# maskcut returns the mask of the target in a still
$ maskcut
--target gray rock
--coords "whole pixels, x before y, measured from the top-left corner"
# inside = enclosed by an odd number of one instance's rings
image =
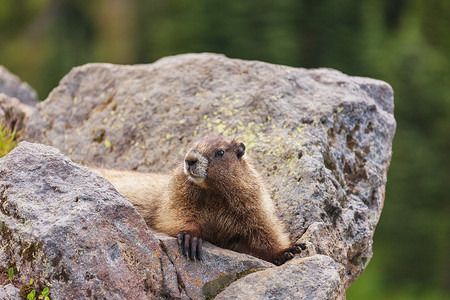
[[[27,122],[29,118],[34,112],[34,107],[28,105],[21,102],[16,98],[12,98],[4,94],[0,94],[0,124],[1,124],[17,131],[21,131]]]
[[[37,94],[35,90],[30,87],[27,83],[23,82],[15,75],[10,72],[4,67],[0,65],[0,92],[7,95],[19,99],[23,103],[33,106],[37,104],[38,100]]]
[[[34,279],[36,290],[42,290],[45,286],[50,288],[52,299],[75,299],[96,297],[113,299],[154,297],[164,295],[175,295],[180,292],[170,285],[170,280],[177,277],[172,274],[164,274],[161,267],[170,263],[161,250],[158,241],[150,233],[146,225],[127,199],[121,195],[103,178],[86,168],[75,164],[57,150],[47,146],[23,142],[0,161],[0,272],[5,272],[12,264],[15,269],[14,279],[24,285],[29,283],[30,279]]]
[[[390,163],[392,142],[396,125],[393,115],[393,90],[386,82],[367,78],[351,77],[334,70],[326,69],[305,70],[253,61],[237,60],[214,54],[188,54],[164,58],[150,65],[125,66],[105,64],[90,64],[75,68],[65,77],[44,102],[38,104],[36,112],[29,119],[24,135],[26,139],[55,146],[76,161],[101,166],[147,171],[168,172],[182,159],[188,144],[198,136],[209,134],[219,134],[243,140],[258,169],[266,178],[280,217],[287,225],[293,242],[299,239],[310,244],[308,252],[326,255],[334,260],[344,289],[351,285],[367,265],[372,255],[372,237],[383,206],[387,172]]]
[[[246,276],[242,279],[233,283],[214,299],[224,299],[298,299],[313,300],[346,299],[343,294],[339,276],[335,262],[329,257],[322,255],[316,255],[305,258],[295,258],[282,266],[277,268],[268,269],[260,272],[251,274]]]
[[[12,285],[14,284],[8,284],[4,286],[0,286],[0,299],[5,300],[16,300],[21,299],[20,296],[20,290],[17,288]]]
[[[176,239],[158,233],[158,239],[150,232],[145,223],[127,199],[117,192],[110,183],[88,168],[77,165],[53,147],[23,142],[4,158],[0,159],[0,274],[7,274],[7,270],[13,265],[15,272],[13,283],[20,289],[34,279],[33,289],[39,292],[45,287],[50,287],[51,299],[68,299],[98,298],[119,299],[178,298],[203,299],[203,285],[209,282],[217,282],[209,288],[216,292],[223,287],[223,278],[234,279],[238,273],[250,270],[273,267],[270,263],[245,255],[222,249],[205,242],[204,262],[190,262],[180,255]],[[2,287],[2,279],[0,275],[0,295],[15,295],[9,285]]]
[[[205,253],[202,261],[190,261],[180,254],[179,247],[175,239],[164,234],[159,233],[155,235],[160,241],[162,247],[175,269],[179,280],[184,283],[184,292],[190,299],[201,299],[207,296],[215,296],[229,283],[238,279],[243,274],[260,271],[269,268],[274,268],[273,264],[245,254],[241,254],[214,246],[206,242],[203,248]]]

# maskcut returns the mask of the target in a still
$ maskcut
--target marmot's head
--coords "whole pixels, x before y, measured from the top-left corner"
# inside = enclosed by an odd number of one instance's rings
[[[246,164],[244,156],[245,152],[245,147],[244,143],[222,137],[212,137],[208,136],[195,143],[185,156],[184,167],[184,172],[190,181],[203,188],[221,185],[227,185],[238,176],[246,169]]]

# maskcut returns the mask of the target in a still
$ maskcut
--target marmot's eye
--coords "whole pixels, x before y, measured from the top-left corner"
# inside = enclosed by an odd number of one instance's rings
[[[221,157],[226,153],[222,150],[218,150],[220,151],[216,151],[215,156],[217,157]]]

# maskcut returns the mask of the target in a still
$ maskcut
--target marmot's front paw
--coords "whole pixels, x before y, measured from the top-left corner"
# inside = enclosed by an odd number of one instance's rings
[[[273,261],[274,264],[279,266],[280,265],[284,264],[287,261],[293,258],[294,258],[295,254],[299,254],[300,253],[304,250],[306,249],[306,244],[302,243],[297,243],[299,244],[294,244],[292,247],[285,251],[277,258]]]
[[[202,238],[197,237],[191,234],[184,232],[180,232],[177,236],[178,244],[180,245],[181,249],[181,253],[187,257],[188,259],[195,260],[201,260],[202,258]]]

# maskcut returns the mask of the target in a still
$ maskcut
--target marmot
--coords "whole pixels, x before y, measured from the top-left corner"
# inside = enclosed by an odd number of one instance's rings
[[[169,175],[100,169],[95,169],[113,184],[117,190],[126,196],[152,229],[178,238],[182,253],[191,259],[202,259],[202,239],[221,247],[252,255],[279,265],[290,259],[304,248],[304,244],[292,246],[284,227],[275,214],[273,202],[260,175],[254,169],[245,153],[245,143],[220,137],[212,137],[208,136],[195,143],[187,153],[183,162]]]

